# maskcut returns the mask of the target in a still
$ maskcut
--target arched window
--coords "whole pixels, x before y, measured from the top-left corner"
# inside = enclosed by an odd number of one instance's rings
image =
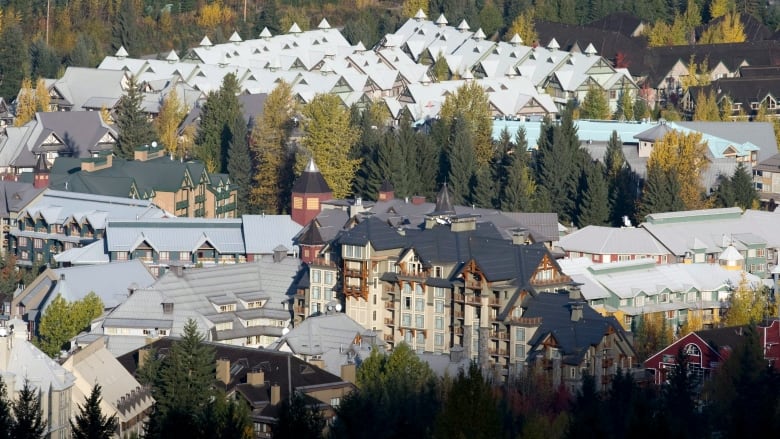
[[[684,353],[687,355],[692,356],[700,356],[701,352],[698,346],[692,343],[685,345]]]

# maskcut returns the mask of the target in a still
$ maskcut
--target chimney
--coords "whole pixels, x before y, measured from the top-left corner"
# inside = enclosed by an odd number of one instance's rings
[[[271,401],[270,401],[272,405],[277,405],[280,401],[281,397],[280,386],[277,384],[273,384],[271,387]]]
[[[461,346],[455,345],[457,346],[453,346],[450,350],[450,362],[455,363],[460,363],[463,359],[463,354],[464,348]]]
[[[529,233],[527,229],[523,228],[519,228],[512,231],[512,243],[515,245],[524,245],[528,244],[529,240]]]
[[[230,360],[226,358],[219,358],[216,363],[216,380],[220,381],[226,385],[230,383]]]
[[[412,197],[411,201],[413,205],[420,205],[424,203],[425,203],[426,200],[424,196],[420,196],[418,195]]]
[[[247,383],[253,386],[262,386],[264,383],[264,372],[261,370],[254,370],[247,373]]]
[[[353,362],[349,364],[345,364],[341,365],[341,369],[340,374],[342,380],[348,382],[355,384],[356,382],[356,366]]]
[[[571,321],[573,322],[577,322],[581,320],[583,315],[583,303],[579,302],[575,303],[571,303],[570,305],[571,315]]]
[[[112,163],[113,157],[110,151],[99,153],[96,156],[88,158],[82,160],[81,165],[81,170],[85,172],[91,172],[112,167]]]
[[[138,364],[137,368],[139,369],[145,365],[149,358],[150,353],[150,349],[145,348],[138,350]]]
[[[571,284],[568,290],[569,295],[569,299],[573,302],[579,301],[583,300],[581,292],[581,284],[575,282]]]

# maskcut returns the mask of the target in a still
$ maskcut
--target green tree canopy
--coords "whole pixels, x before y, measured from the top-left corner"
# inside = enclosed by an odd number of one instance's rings
[[[102,399],[101,394],[101,386],[96,384],[84,404],[78,404],[79,411],[74,420],[69,421],[71,425],[72,433],[74,439],[107,439],[112,438],[117,428],[118,424],[116,416],[107,416],[103,414],[100,405]]]
[[[440,111],[441,120],[448,125],[452,125],[455,118],[463,118],[472,138],[475,159],[478,166],[486,165],[493,156],[492,127],[492,120],[487,93],[479,83],[474,81],[469,81],[457,89],[455,93],[447,95]]]
[[[43,439],[45,435],[47,423],[43,417],[43,413],[41,403],[41,397],[38,389],[34,388],[26,378],[24,384],[15,401],[12,402],[12,406],[14,421],[11,426],[10,431],[10,436],[15,439]]]
[[[603,120],[610,119],[610,110],[605,91],[595,85],[589,86],[589,88],[580,106],[580,118],[585,119],[592,119]]]
[[[237,97],[240,90],[237,78],[232,72],[223,77],[223,82],[218,90],[210,92],[207,97],[201,113],[201,120],[196,141],[196,156],[203,161],[209,172],[218,173],[223,173],[227,172],[228,152],[230,144],[234,139],[235,121],[242,115],[241,105]]]
[[[141,92],[140,87],[135,77],[131,77],[126,92],[119,100],[116,107],[116,122],[118,133],[115,153],[121,157],[130,160],[134,158],[135,148],[148,144],[154,140],[155,136],[152,124],[148,121],[147,116],[143,111],[141,107],[143,96]]]

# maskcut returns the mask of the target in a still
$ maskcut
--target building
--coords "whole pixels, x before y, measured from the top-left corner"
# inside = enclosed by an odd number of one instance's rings
[[[652,259],[661,264],[676,262],[676,257],[642,228],[626,227],[621,228],[597,226],[587,226],[561,238],[558,245],[566,258],[578,258],[583,257],[588,258],[595,263],[606,263],[639,259]]]
[[[712,375],[728,357],[735,348],[745,343],[749,328],[745,326],[726,327],[692,332],[683,336],[650,357],[645,361],[644,366],[652,377],[652,381],[658,385],[664,384],[668,378],[669,371],[676,367],[678,353],[680,352],[687,357],[688,369],[691,376],[695,378],[699,385],[708,380]],[[754,327],[759,336],[765,359],[770,367],[780,370],[780,327],[780,321],[775,319],[758,325]]]
[[[73,388],[76,380],[75,376],[41,351],[30,342],[25,323],[20,320],[14,319],[5,322],[4,334],[0,339],[0,374],[5,383],[8,398],[14,400],[27,382],[39,394],[41,403],[42,419],[46,422],[45,439],[60,439],[70,437],[71,431],[70,423],[73,405]]]
[[[0,220],[2,223],[2,244],[0,247],[0,251],[4,256],[9,250],[9,235],[12,229],[16,227],[18,214],[29,204],[41,196],[44,190],[36,187],[32,184],[23,182],[0,180]]]
[[[160,218],[168,214],[149,201],[143,200],[49,190],[18,212],[16,226],[9,231],[9,247],[17,260],[17,265],[30,267],[36,265],[56,264],[54,256],[61,252],[95,242],[104,237],[108,219],[131,218]]]
[[[101,337],[86,346],[74,352],[63,362],[62,367],[74,375],[75,382],[71,393],[74,405],[84,405],[95,385],[101,385],[101,395],[100,408],[103,415],[108,417],[115,416],[118,424],[114,437],[123,438],[129,435],[142,435],[144,430],[144,423],[153,406],[154,402],[148,387],[141,385],[122,365],[106,347],[105,337]]]
[[[254,438],[263,439],[272,437],[273,429],[278,420],[280,402],[288,400],[294,393],[303,394],[312,408],[319,410],[329,422],[335,415],[335,409],[343,398],[355,389],[355,366],[351,365],[343,367],[341,376],[334,375],[314,365],[309,364],[289,353],[206,342],[214,347],[216,360],[215,387],[224,390],[228,397],[237,396],[246,402],[250,408],[250,417],[253,423]],[[132,374],[147,361],[150,349],[154,349],[158,356],[166,355],[175,339],[165,338],[156,341],[147,347],[119,356],[118,361]]]
[[[110,310],[120,305],[128,296],[133,289],[150,286],[156,280],[146,267],[137,260],[107,264],[54,269],[48,267],[40,275],[13,298],[11,305],[11,314],[26,321],[31,334],[36,334],[37,326],[50,303],[60,296],[68,302],[73,302],[83,299],[88,293],[95,293],[102,301],[105,309]]]
[[[109,152],[84,159],[62,158],[57,160],[51,170],[50,187],[57,190],[90,194],[148,200],[168,212],[180,217],[229,218],[236,217],[236,206],[237,188],[230,182],[228,175],[208,173],[203,162],[176,160],[166,154],[164,149],[154,143],[150,145],[143,145],[136,148],[134,160],[127,160],[115,157]]]

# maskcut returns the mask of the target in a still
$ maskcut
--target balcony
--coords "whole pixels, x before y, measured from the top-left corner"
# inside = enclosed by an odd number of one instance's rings
[[[195,202],[198,203],[204,203],[205,201],[205,195],[196,195],[195,198]]]
[[[542,317],[510,317],[509,320],[512,324],[513,323],[525,326],[538,326],[542,324]]]
[[[362,277],[362,273],[360,269],[346,268],[344,270],[344,276],[347,277],[354,277],[358,278]]]
[[[183,200],[175,203],[175,210],[180,210],[187,209],[189,205],[189,201],[187,200]]]
[[[473,305],[481,306],[482,302],[481,297],[477,296],[473,296],[469,295],[470,296],[466,296],[466,303]]]
[[[384,320],[386,325],[391,326],[395,326],[395,324],[392,318],[385,318]]]
[[[491,331],[490,334],[490,338],[502,340],[505,340],[509,338],[508,333],[505,331]]]
[[[462,302],[466,299],[464,299],[464,295],[460,293],[455,293],[454,296],[454,301],[458,302]]]
[[[454,317],[457,318],[461,319],[464,318],[464,312],[460,310],[454,310],[453,313]]]
[[[467,289],[476,290],[481,290],[482,288],[482,282],[480,281],[470,280],[466,280],[465,282],[465,286]]]
[[[222,206],[217,207],[216,212],[218,214],[220,214],[233,211],[236,209],[236,204],[234,201],[233,203],[229,203]]]
[[[453,328],[453,334],[456,335],[463,335],[464,331],[464,328],[461,326],[457,326]]]
[[[199,209],[195,209],[194,214],[195,217],[205,217],[205,208],[197,208]]]
[[[393,311],[395,310],[395,306],[394,302],[390,301],[386,301],[384,305],[386,310]]]
[[[508,356],[508,353],[506,349],[490,348],[489,351],[490,355],[499,356]]]
[[[301,315],[305,314],[306,308],[307,307],[301,306],[294,306],[294,310],[296,314],[301,314]]]
[[[391,343],[395,342],[394,341],[394,338],[392,334],[385,334],[383,338],[384,338],[384,341]]]

